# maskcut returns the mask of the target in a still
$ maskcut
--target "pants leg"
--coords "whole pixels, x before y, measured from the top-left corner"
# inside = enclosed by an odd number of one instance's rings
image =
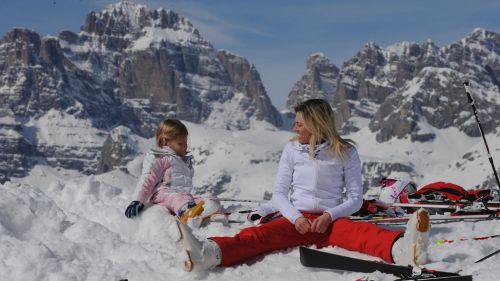
[[[159,192],[153,200],[153,203],[161,205],[167,208],[171,213],[177,214],[179,209],[186,204],[192,202],[194,203],[195,201],[193,197],[190,193],[184,192],[179,193],[171,192]]]
[[[385,262],[394,263],[391,252],[392,246],[396,239],[403,234],[403,232],[384,229],[374,224],[365,222],[355,222],[346,218],[342,218],[335,221],[332,226],[332,230],[328,241],[329,245],[337,246],[349,250],[364,253],[373,256],[382,258]]]
[[[211,237],[212,240],[216,242],[221,250],[222,256],[221,266],[230,266],[239,264],[259,255],[273,251],[303,245],[316,245],[320,247],[331,246],[338,246],[348,250],[355,251],[378,257],[388,262],[393,262],[391,252],[393,242],[401,235],[402,231],[396,231],[386,230],[370,223],[354,222],[348,219],[339,219],[334,222],[331,228],[324,233],[314,233],[310,232],[303,235],[297,232],[294,225],[285,218],[281,217],[265,224],[258,226],[246,228],[242,230],[236,235],[232,237]],[[304,213],[304,216],[312,221],[320,215]]]
[[[328,244],[329,232],[323,233],[309,233],[302,235],[298,233],[293,224],[285,218],[281,217],[261,225],[243,229],[238,234],[233,237],[213,237],[209,238],[217,243],[221,250],[222,256],[221,266],[230,266],[244,262],[251,258],[276,250],[284,249],[301,245],[324,244]],[[312,220],[319,215],[313,215],[305,214],[306,217]]]

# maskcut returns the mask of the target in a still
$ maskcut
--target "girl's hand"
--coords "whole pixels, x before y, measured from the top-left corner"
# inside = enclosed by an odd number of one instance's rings
[[[128,218],[131,218],[139,215],[139,214],[144,208],[144,204],[139,201],[132,201],[127,208],[125,212],[125,216]]]
[[[323,233],[329,228],[332,221],[330,214],[325,212],[325,213],[318,217],[312,222],[311,229],[312,232]]]
[[[311,224],[309,220],[304,217],[299,217],[295,222],[295,227],[298,232],[303,235],[304,234],[311,231]]]

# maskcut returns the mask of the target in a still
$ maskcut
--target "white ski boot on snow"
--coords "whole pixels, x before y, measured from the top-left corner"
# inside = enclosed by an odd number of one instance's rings
[[[197,239],[193,234],[191,229],[188,225],[184,224],[178,220],[175,220],[180,233],[180,237],[178,244],[183,251],[185,252],[186,256],[184,263],[184,270],[188,272],[194,271],[197,272],[204,271],[220,265],[221,261],[221,251],[217,244],[213,240],[208,239],[203,242]]]
[[[403,237],[395,241],[392,248],[392,255],[395,263],[402,265],[410,265],[415,267],[419,267],[427,262],[427,248],[429,244],[429,237],[430,227],[429,212],[421,207],[420,209],[410,215],[410,218],[407,224],[406,230]]]

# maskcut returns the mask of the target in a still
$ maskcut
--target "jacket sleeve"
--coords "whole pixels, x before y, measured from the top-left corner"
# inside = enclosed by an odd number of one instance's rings
[[[346,217],[351,215],[356,212],[361,208],[363,201],[363,188],[362,183],[361,162],[358,154],[355,148],[353,147],[348,150],[348,158],[344,162],[343,168],[344,172],[344,176],[347,199],[341,204],[332,208],[325,210],[325,212],[329,213],[333,220],[335,220],[341,217]]]
[[[143,167],[141,176],[137,184],[136,190],[138,191],[136,196],[137,200],[147,206],[151,205],[150,198],[155,190],[155,188],[161,180],[164,175],[165,171],[170,167],[170,162],[167,157],[157,157],[152,153],[148,152],[143,162]]]
[[[293,206],[288,197],[292,181],[293,171],[294,170],[293,163],[293,147],[290,142],[284,149],[279,163],[277,176],[276,177],[272,200],[274,204],[279,210],[283,216],[293,223],[302,215],[299,210],[298,210]]]

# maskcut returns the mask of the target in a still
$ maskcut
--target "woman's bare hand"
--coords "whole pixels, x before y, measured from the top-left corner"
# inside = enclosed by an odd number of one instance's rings
[[[313,221],[311,227],[311,232],[323,233],[329,228],[332,221],[330,214],[325,212],[326,213],[324,213]]]
[[[311,224],[309,220],[304,217],[299,217],[295,222],[295,227],[297,231],[301,234],[305,234],[311,231]]]

